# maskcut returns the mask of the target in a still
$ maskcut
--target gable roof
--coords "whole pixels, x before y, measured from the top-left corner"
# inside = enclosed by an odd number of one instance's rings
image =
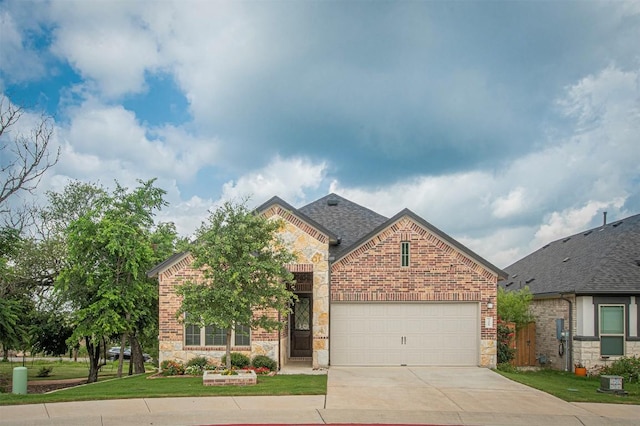
[[[640,214],[639,214],[554,241],[511,265],[504,270],[509,273],[510,278],[499,283],[503,287],[516,290],[527,285],[534,295],[565,293],[588,294],[608,294],[640,293]]]
[[[369,209],[337,195],[338,194],[332,193],[298,209],[297,210],[333,232],[339,239],[340,243],[330,247],[330,254],[336,258],[341,256],[352,249],[354,243],[389,219]]]
[[[506,272],[497,267],[454,239],[410,210],[406,208],[401,211],[372,230],[353,243],[350,248],[354,249],[365,243],[386,228],[392,225],[404,217],[408,217],[415,222],[468,257],[494,273],[498,276],[498,279],[504,279],[508,276]],[[346,256],[349,253],[345,252],[340,257]],[[336,261],[340,259],[338,257]]]
[[[183,252],[179,252],[174,254],[164,261],[160,263],[153,268],[147,272],[147,277],[152,278],[158,275],[175,264],[179,262],[189,255],[188,251]]]
[[[292,214],[327,236],[332,243],[334,244],[338,243],[339,237],[331,230],[307,215],[303,212],[287,203],[278,196],[275,196],[270,199],[255,209],[258,212],[264,212],[274,205],[279,205]]]

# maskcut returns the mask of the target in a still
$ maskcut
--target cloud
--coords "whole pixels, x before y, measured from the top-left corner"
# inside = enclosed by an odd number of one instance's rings
[[[138,93],[145,90],[145,72],[152,72],[162,66],[162,62],[154,34],[150,32],[145,24],[145,15],[154,4],[142,2],[119,2],[115,8],[112,2],[64,2],[50,2],[50,16],[57,25],[53,32],[52,52],[60,58],[69,62],[80,75],[96,85],[102,95],[112,98],[116,98],[129,93]]]
[[[249,195],[253,204],[257,205],[276,195],[294,205],[298,205],[305,200],[305,192],[316,188],[322,183],[328,166],[323,162],[317,163],[305,158],[282,158],[277,156],[263,168],[243,176],[236,181],[230,181],[224,184],[220,200],[239,200]]]
[[[19,24],[15,22],[14,17],[9,11],[0,9],[0,75],[10,83],[21,83],[38,78],[45,74],[45,69],[44,64],[41,59],[41,53],[34,49],[24,37]],[[0,89],[2,89],[2,80],[0,80]]]
[[[135,114],[118,105],[106,105],[91,99],[76,107],[69,107],[68,114],[70,119],[69,126],[60,130],[65,142],[65,154],[61,160],[60,171],[64,174],[86,176],[104,174],[116,176],[127,171],[136,174],[141,178],[160,177],[170,177],[184,183],[192,180],[200,169],[216,163],[219,143],[216,139],[198,138],[183,128],[169,125],[157,128],[148,128],[137,120]]]

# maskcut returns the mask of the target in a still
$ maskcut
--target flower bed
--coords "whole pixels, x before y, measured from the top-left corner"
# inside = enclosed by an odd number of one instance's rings
[[[203,372],[203,386],[215,386],[236,385],[240,386],[253,385],[257,384],[257,377],[255,371],[249,370],[237,370],[235,375],[222,374],[221,372],[208,370]]]

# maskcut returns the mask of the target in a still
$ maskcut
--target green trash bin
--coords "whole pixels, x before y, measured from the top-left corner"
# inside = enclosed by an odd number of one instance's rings
[[[13,370],[13,381],[12,394],[20,394],[27,395],[27,381],[28,383],[27,374],[27,367],[15,367]]]

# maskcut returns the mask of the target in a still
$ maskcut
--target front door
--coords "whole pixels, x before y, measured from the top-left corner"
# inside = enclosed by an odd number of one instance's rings
[[[298,300],[295,301],[291,318],[291,357],[312,357],[312,326],[311,322],[313,317],[312,314],[312,294],[298,294]]]

